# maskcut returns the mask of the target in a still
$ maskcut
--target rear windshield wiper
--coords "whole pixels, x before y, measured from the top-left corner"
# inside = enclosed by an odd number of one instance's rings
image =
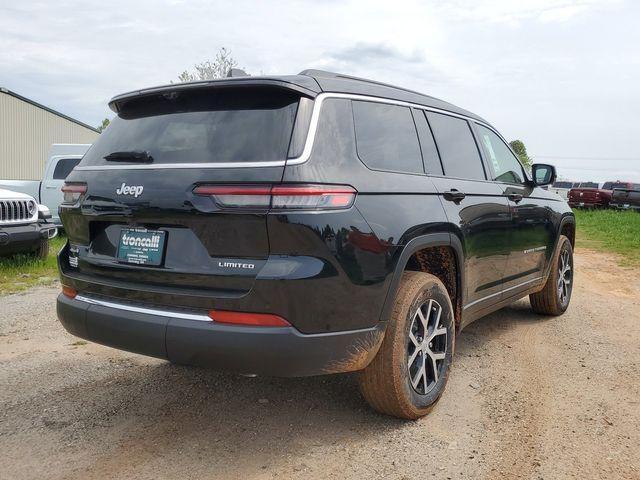
[[[113,152],[103,157],[105,160],[109,161],[136,162],[153,162],[153,158],[148,151],[120,151],[116,152]]]

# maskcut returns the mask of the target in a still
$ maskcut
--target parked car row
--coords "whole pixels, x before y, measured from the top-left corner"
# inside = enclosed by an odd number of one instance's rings
[[[623,181],[608,181],[603,184],[601,188],[596,184],[593,186],[573,188],[568,192],[568,202],[571,207],[600,208],[604,208],[613,207],[623,209],[640,209],[640,184]]]
[[[640,210],[640,184],[636,183],[620,181],[614,181],[604,182],[601,188],[599,183],[593,182],[556,181],[549,187],[549,191],[551,191],[568,201],[569,205],[574,208],[604,208],[633,209]]]
[[[553,183],[553,185],[549,187],[549,191],[551,191],[562,197],[563,199],[568,200],[568,196],[571,189],[576,188],[598,188],[598,184],[594,182],[582,182],[562,181],[558,181]]]

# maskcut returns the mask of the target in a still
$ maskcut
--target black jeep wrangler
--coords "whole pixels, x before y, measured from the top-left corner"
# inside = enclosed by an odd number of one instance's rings
[[[245,374],[301,376],[357,371],[363,396],[378,411],[404,418],[417,418],[427,413],[444,391],[458,332],[471,322],[529,294],[534,312],[560,316],[568,307],[572,288],[574,217],[566,202],[541,187],[555,181],[555,169],[548,165],[534,165],[530,176],[501,136],[485,119],[443,101],[390,85],[311,69],[294,76],[229,78],[139,90],[112,98],[109,106],[118,115],[67,179],[60,213],[69,241],[58,257],[63,289],[57,301],[58,318],[70,333],[95,342],[183,364],[207,366]]]

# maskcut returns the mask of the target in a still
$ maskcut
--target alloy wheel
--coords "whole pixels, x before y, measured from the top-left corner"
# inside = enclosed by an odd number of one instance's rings
[[[410,382],[414,390],[419,394],[424,395],[433,389],[443,372],[447,350],[447,328],[441,324],[442,306],[436,301],[430,299],[419,307],[413,317],[409,332],[409,339],[407,349],[407,362]]]
[[[572,263],[569,250],[567,249],[563,249],[560,255],[558,267],[558,280],[557,284],[558,298],[563,305],[566,303],[571,292],[572,270]]]

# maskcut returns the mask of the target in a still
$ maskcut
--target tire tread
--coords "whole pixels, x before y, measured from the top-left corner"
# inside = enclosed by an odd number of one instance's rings
[[[542,290],[538,292],[529,295],[530,303],[533,311],[539,314],[557,316],[562,314],[566,309],[562,309],[556,290],[556,285],[558,278],[557,267],[558,259],[564,243],[569,241],[568,237],[561,235],[558,242],[558,247],[551,261],[552,269]]]
[[[393,374],[393,362],[405,361],[396,357],[401,354],[404,358],[405,348],[404,344],[398,345],[403,340],[403,336],[392,334],[406,316],[413,300],[428,283],[437,283],[446,293],[446,289],[437,277],[423,272],[407,271],[403,273],[400,287],[397,294],[385,337],[379,351],[368,367],[359,373],[359,384],[361,393],[367,402],[376,410],[381,413],[405,419],[417,419],[429,413],[437,403],[437,399],[430,405],[426,407],[418,407],[405,400],[402,390],[405,379]]]

